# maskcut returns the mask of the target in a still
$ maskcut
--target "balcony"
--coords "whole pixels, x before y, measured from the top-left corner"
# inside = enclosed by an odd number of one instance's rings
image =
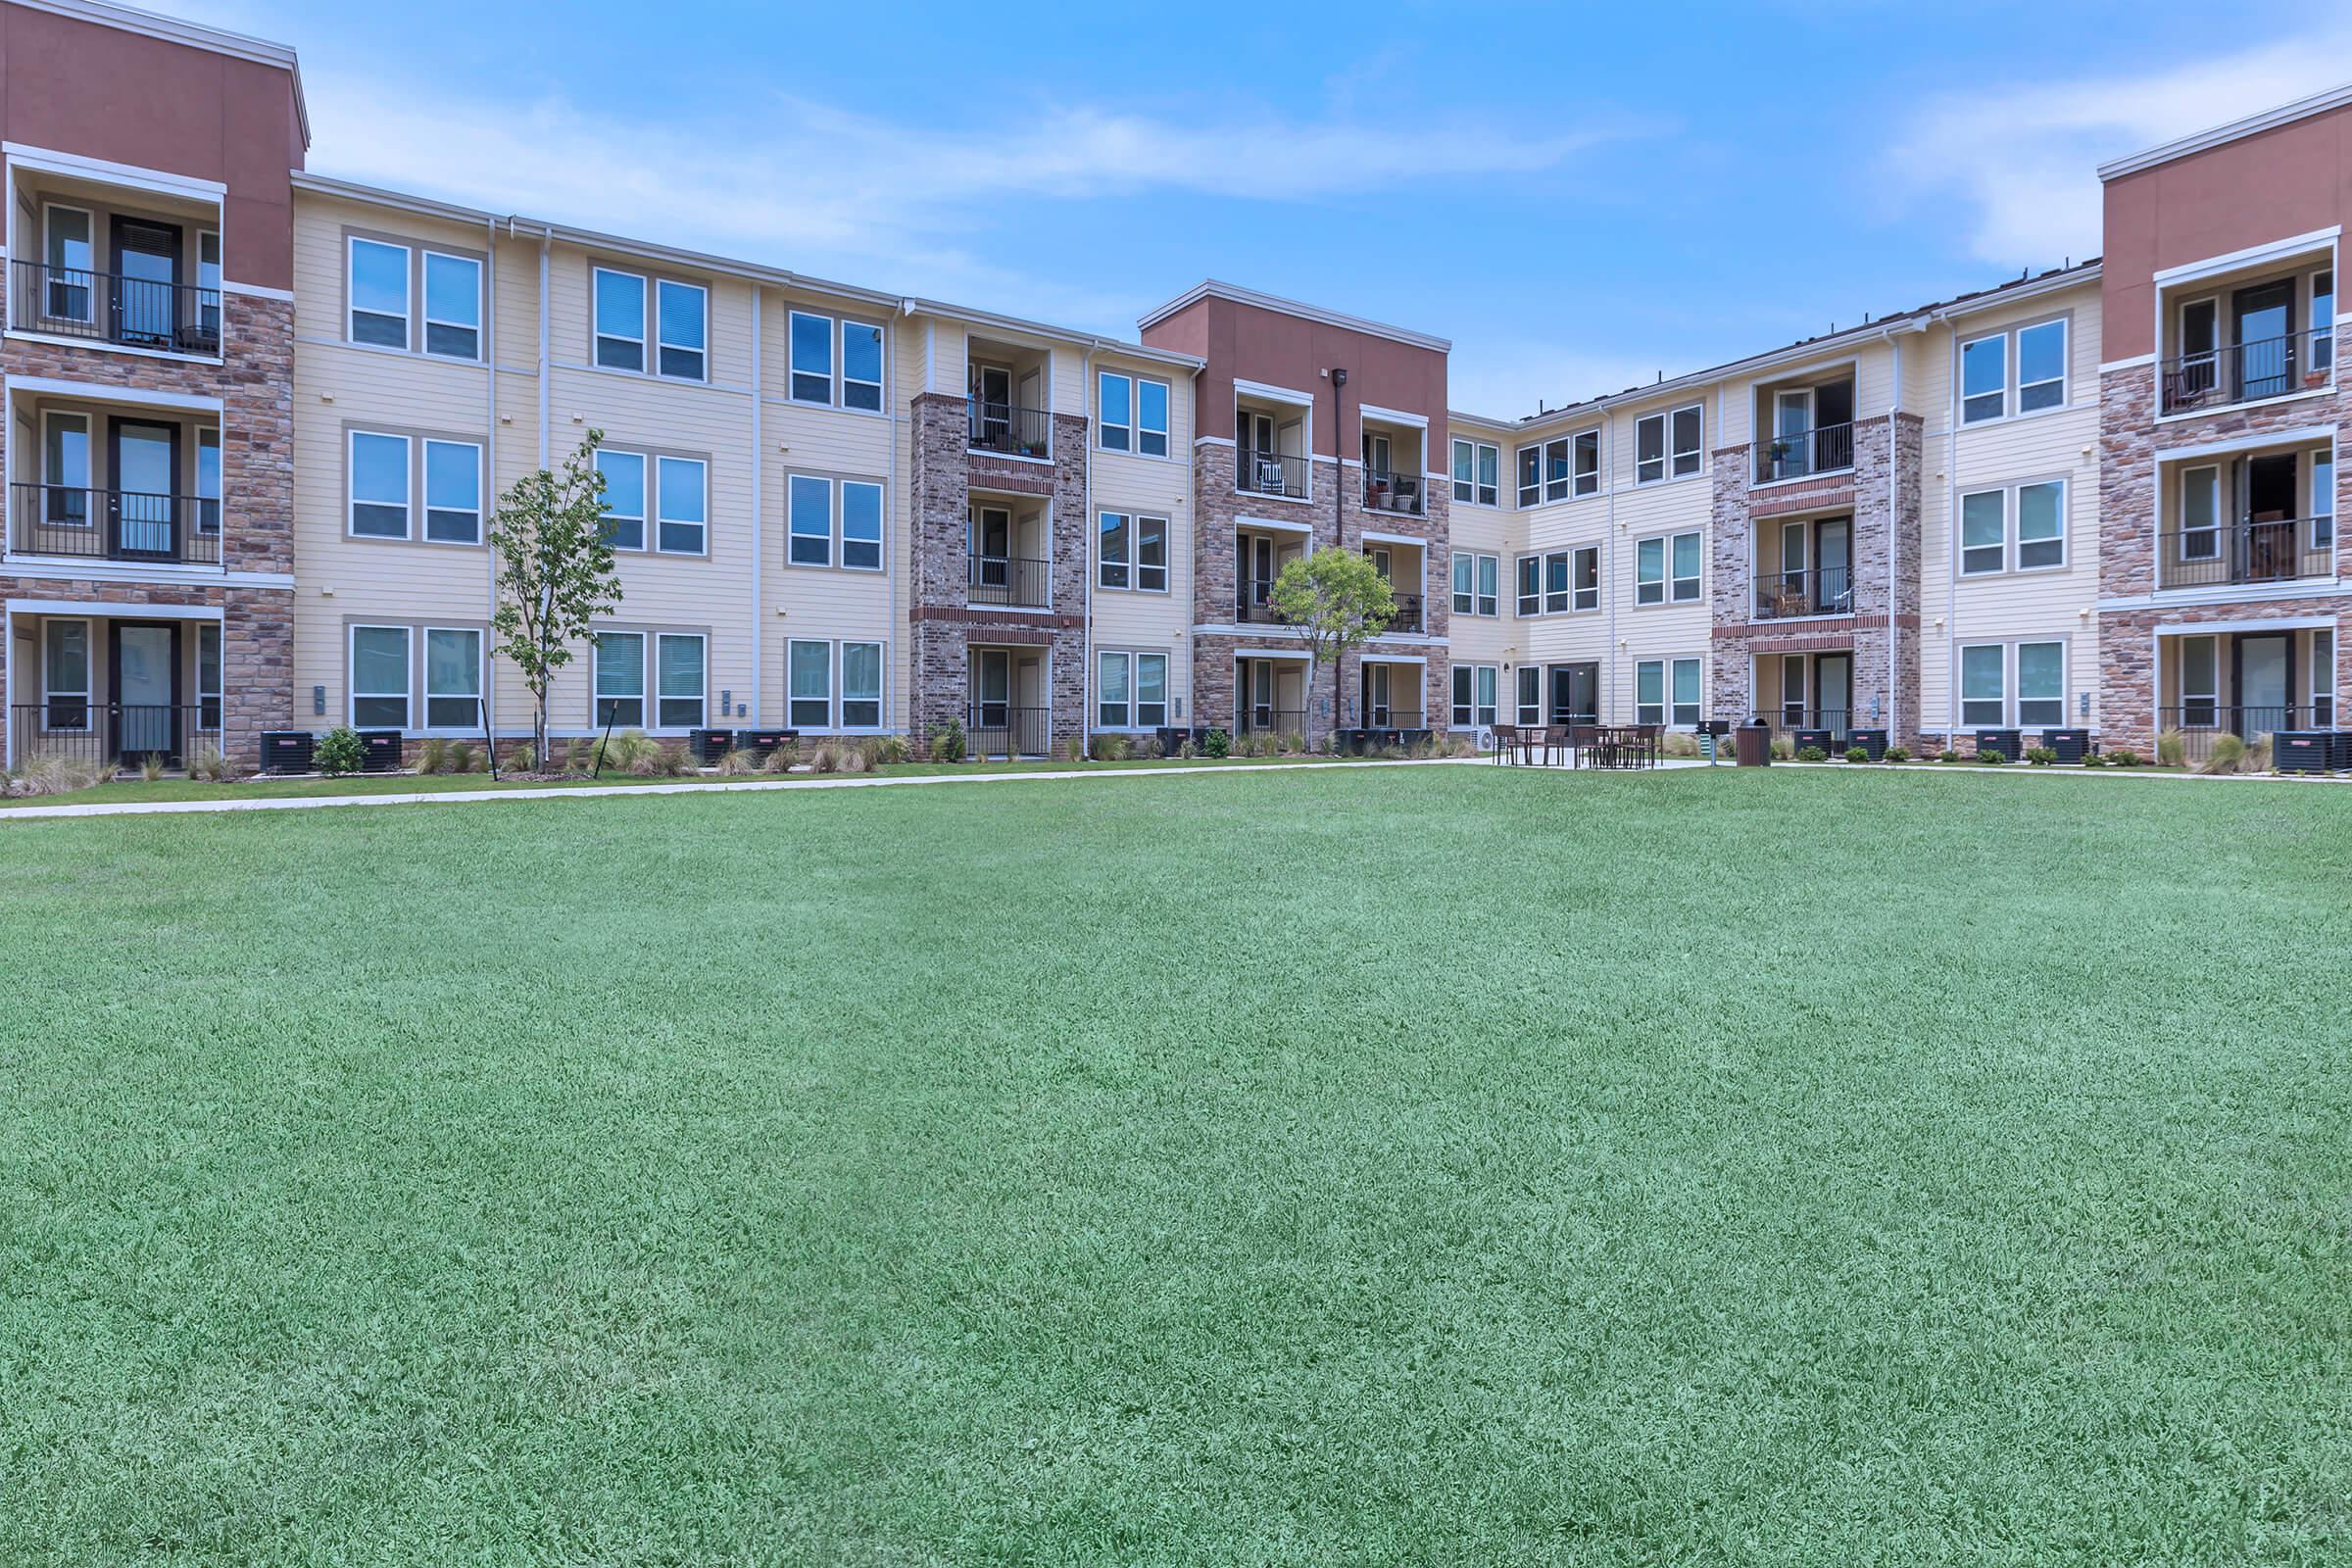
[[[15,330],[104,344],[194,356],[217,356],[220,351],[221,297],[220,290],[157,278],[52,266],[35,261],[12,260],[9,324]]]
[[[1835,425],[1789,428],[1756,443],[1755,483],[1762,484],[1850,470],[1854,463],[1854,426],[1849,422]]]
[[[1300,500],[1309,499],[1310,465],[1308,458],[1265,450],[1237,450],[1236,488],[1243,493]]]
[[[2283,731],[2331,727],[2333,710],[2306,706],[2282,705],[2254,706],[2225,704],[2210,700],[2200,702],[2193,699],[2182,705],[2158,708],[2158,732],[2178,731],[2182,739],[2183,760],[2192,765],[2209,760],[2215,739],[2224,734],[2233,735],[2250,744]]]
[[[1051,412],[974,398],[967,401],[967,433],[969,450],[1043,461],[1051,456]]]
[[[1420,633],[1425,630],[1424,615],[1425,601],[1423,595],[1392,592],[1395,611],[1386,628],[1389,633]]]
[[[2247,520],[2205,527],[2169,528],[2160,535],[2159,587],[2170,589],[2287,582],[2334,576],[2333,517]]]
[[[1756,575],[1751,580],[1751,621],[1769,621],[1852,613],[1852,568],[1824,566],[1810,570]]]
[[[220,560],[220,502],[216,499],[190,495],[157,494],[36,483],[15,483],[10,486],[13,526],[10,547],[17,554],[98,560],[217,565]]]
[[[1368,511],[1417,516],[1425,513],[1424,483],[1419,475],[1366,468],[1362,477],[1362,504]]]
[[[1307,712],[1302,709],[1285,709],[1266,704],[1244,704],[1237,722],[1242,733],[1270,733],[1280,735],[1304,735]]]
[[[186,705],[111,703],[80,697],[54,697],[45,703],[12,705],[10,757],[19,768],[46,757],[97,764],[137,765],[142,759],[158,756],[166,767],[180,767],[201,749],[221,750],[221,713],[219,700]]]
[[[968,708],[964,715],[967,747],[972,756],[983,759],[994,758],[1047,757],[1051,750],[1051,710],[1043,707],[1015,706],[1007,703],[983,701]]]
[[[1245,577],[1237,584],[1236,621],[1243,624],[1283,624],[1282,618],[1275,611],[1271,601],[1271,592],[1276,579],[1269,577]]]
[[[990,605],[1044,609],[1050,604],[1051,561],[980,554],[969,559],[967,603],[974,605]]]
[[[2162,363],[2161,413],[2172,415],[2272,400],[2300,392],[2321,390],[2332,384],[2332,325],[2326,325],[2278,336],[2182,354]]]

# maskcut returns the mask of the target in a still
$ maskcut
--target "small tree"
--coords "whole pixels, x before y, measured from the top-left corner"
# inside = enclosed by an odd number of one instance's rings
[[[1285,564],[1270,592],[1271,606],[1279,619],[1301,630],[1310,658],[1310,689],[1316,671],[1326,661],[1334,666],[1334,727],[1339,725],[1343,711],[1340,666],[1344,654],[1383,632],[1396,613],[1391,586],[1372,561],[1358,552],[1327,547]]]
[[[572,660],[571,646],[589,637],[592,619],[616,610],[621,597],[612,551],[604,528],[605,481],[594,461],[603,433],[593,428],[557,474],[542,467],[502,494],[488,533],[498,564],[498,591],[493,625],[501,640],[494,651],[516,665],[534,702],[533,759],[537,771],[549,768],[548,697],[554,674]]]

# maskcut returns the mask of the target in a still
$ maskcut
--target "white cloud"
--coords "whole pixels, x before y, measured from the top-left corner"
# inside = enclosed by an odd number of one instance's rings
[[[2056,266],[2063,258],[2083,259],[2100,251],[2101,202],[2095,168],[2099,163],[2329,87],[2343,81],[2352,29],[2333,27],[2253,48],[2132,74],[2085,75],[1930,98],[1909,116],[1882,161],[1907,216],[1962,203],[1971,255],[2005,268]]]

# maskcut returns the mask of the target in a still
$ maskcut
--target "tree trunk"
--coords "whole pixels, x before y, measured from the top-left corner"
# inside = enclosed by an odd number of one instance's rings
[[[548,736],[546,692],[542,689],[534,693],[534,770],[543,773],[550,771],[552,760]]]

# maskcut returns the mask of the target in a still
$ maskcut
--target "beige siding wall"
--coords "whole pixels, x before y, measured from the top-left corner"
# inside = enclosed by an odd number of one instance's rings
[[[1105,371],[1169,386],[1168,453],[1163,457],[1102,449],[1099,394],[1081,362],[1077,380],[1095,448],[1090,457],[1090,488],[1096,516],[1085,520],[1091,593],[1092,642],[1099,648],[1168,653],[1170,695],[1184,699],[1185,723],[1194,723],[1189,634],[1194,589],[1193,423],[1190,375],[1178,368],[1104,353],[1093,357],[1093,380]],[[1169,585],[1165,593],[1102,587],[1099,567],[1100,514],[1105,512],[1166,518],[1169,526]]]

